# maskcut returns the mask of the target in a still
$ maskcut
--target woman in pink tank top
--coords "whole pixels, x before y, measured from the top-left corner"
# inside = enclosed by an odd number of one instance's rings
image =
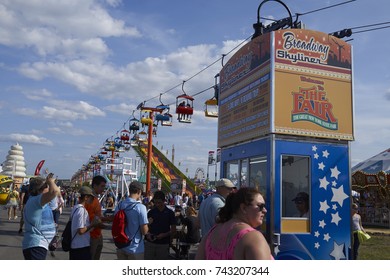
[[[225,206],[220,209],[218,217],[217,223],[210,231],[207,235],[203,237],[197,251],[196,259],[219,260],[242,260],[246,259],[255,260],[269,260],[273,259],[269,246],[263,235],[255,229],[262,225],[264,217],[267,211],[265,207],[264,199],[257,189],[251,188],[241,188],[238,192],[232,193],[227,197]]]

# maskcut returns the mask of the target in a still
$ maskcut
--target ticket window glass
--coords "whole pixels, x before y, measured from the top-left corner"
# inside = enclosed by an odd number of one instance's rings
[[[226,178],[232,181],[233,184],[237,187],[239,187],[239,161],[231,161],[226,163]]]
[[[309,157],[301,156],[282,155],[281,180],[282,178],[282,199],[281,203],[282,211],[282,232],[301,233],[305,233],[310,231],[310,161]]]
[[[248,187],[248,159],[244,159],[240,161],[240,187]]]
[[[249,177],[250,175],[249,183],[249,187],[257,188],[266,200],[266,196],[267,170],[267,161],[266,157],[256,157],[254,158],[250,158],[249,161]]]

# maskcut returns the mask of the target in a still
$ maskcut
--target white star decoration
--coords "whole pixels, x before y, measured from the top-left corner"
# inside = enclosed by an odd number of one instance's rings
[[[319,249],[320,245],[319,242],[316,242],[314,246],[316,249]]]
[[[333,210],[337,210],[337,205],[335,204],[333,204],[332,208]]]
[[[330,155],[328,151],[326,150],[322,152],[324,154],[322,156],[326,158],[328,158],[329,154]]]
[[[344,244],[339,245],[335,242],[334,241],[334,246],[333,251],[329,254],[337,260],[344,259],[346,258],[344,252],[343,253],[344,248]]]
[[[316,152],[317,151],[317,147],[315,146],[316,145],[312,146],[312,151]]]
[[[327,190],[327,187],[329,183],[326,178],[326,176],[325,176],[321,179],[319,179],[320,183],[320,188],[325,188],[323,189]]]
[[[348,196],[345,192],[344,194],[343,185],[342,185],[338,188],[332,188],[333,195],[331,201],[332,202],[337,202],[342,208],[343,204],[343,201],[348,198]]]
[[[335,168],[330,168],[331,172],[331,179],[332,177],[336,178],[337,181],[339,174],[342,173],[338,171],[337,166],[333,167]]]
[[[336,181],[332,181],[332,186],[335,187],[337,186],[337,182]]]
[[[318,164],[318,169],[323,170],[324,170],[325,166],[323,162],[322,162]]]
[[[320,227],[324,228],[326,225],[325,221],[324,220],[320,220],[322,221],[319,221],[319,227]]]
[[[316,159],[320,158],[319,157],[319,156],[316,152],[314,155],[315,160]]]
[[[331,237],[330,237],[329,233],[325,233],[327,234],[324,234],[324,240],[328,242]]]
[[[339,221],[343,219],[340,217],[338,212],[334,213],[336,214],[332,214],[331,213],[332,217],[331,223],[334,223],[338,226]]]
[[[320,200],[319,204],[320,202],[320,207],[319,211],[323,211],[326,215],[327,210],[331,207],[327,204],[327,201],[326,200],[322,202]]]
[[[318,238],[320,234],[318,231],[315,231],[314,236]]]

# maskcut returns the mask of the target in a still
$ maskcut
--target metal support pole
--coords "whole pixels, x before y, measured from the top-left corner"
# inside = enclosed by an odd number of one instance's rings
[[[151,122],[148,127],[148,145],[147,164],[146,184],[146,193],[149,193],[151,189],[151,177],[152,159],[153,153],[152,148],[153,128],[153,112],[152,110],[149,114],[149,118],[151,119]]]

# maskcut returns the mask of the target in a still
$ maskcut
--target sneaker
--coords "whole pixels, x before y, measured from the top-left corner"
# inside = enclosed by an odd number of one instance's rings
[[[22,234],[23,230],[21,228],[18,230],[18,234]]]
[[[15,216],[14,219],[15,220],[19,217],[17,216]]]

